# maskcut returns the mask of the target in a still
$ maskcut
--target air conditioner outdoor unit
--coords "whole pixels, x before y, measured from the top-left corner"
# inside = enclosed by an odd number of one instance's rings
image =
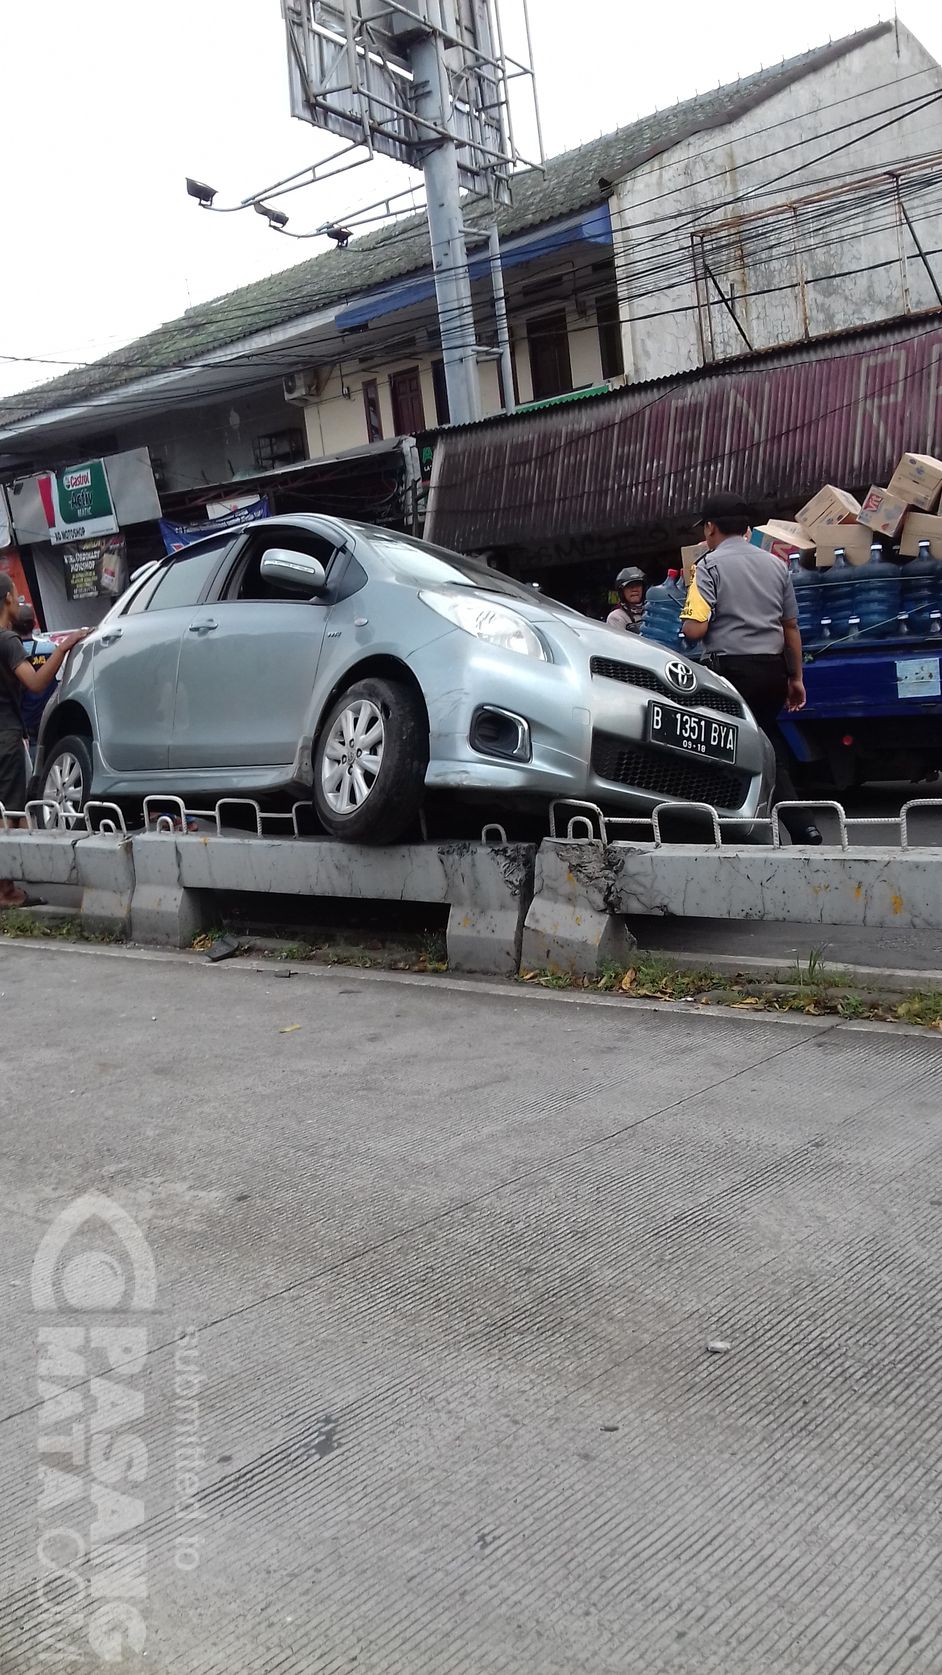
[[[319,392],[319,375],[317,370],[309,369],[288,374],[283,377],[283,393],[286,401],[301,405],[306,405],[317,400]]]

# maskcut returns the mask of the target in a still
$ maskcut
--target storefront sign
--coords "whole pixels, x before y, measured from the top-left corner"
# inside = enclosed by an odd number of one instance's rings
[[[98,459],[57,472],[41,473],[37,480],[51,544],[58,546],[118,531],[118,526],[104,463]]]
[[[76,543],[60,548],[65,565],[65,581],[67,597],[76,601],[96,598],[101,594],[117,597],[126,584],[127,571],[125,545],[125,537],[121,533]]]
[[[228,513],[224,516],[194,524],[179,524],[166,519],[160,519],[160,528],[166,552],[171,554],[215,533],[236,528],[269,516],[269,500],[265,497],[247,507]]]

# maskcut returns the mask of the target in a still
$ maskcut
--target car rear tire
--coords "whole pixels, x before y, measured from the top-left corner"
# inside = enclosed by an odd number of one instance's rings
[[[45,803],[53,803],[56,809],[45,809],[43,815],[43,825],[50,830],[71,830],[78,824],[91,793],[93,766],[90,741],[81,735],[68,735],[47,750],[39,794]]]
[[[394,843],[417,817],[423,801],[425,775],[428,762],[428,729],[422,703],[409,684],[372,676],[354,683],[333,705],[320,730],[314,752],[313,807],[328,834],[354,843]]]

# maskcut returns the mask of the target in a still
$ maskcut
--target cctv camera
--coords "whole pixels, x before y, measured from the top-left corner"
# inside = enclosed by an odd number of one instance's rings
[[[187,176],[186,183],[187,194],[197,200],[202,207],[211,207],[217,190],[204,183]]]

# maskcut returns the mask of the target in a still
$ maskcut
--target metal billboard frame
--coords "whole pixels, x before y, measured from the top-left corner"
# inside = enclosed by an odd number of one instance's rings
[[[508,88],[513,79],[533,76],[532,67],[505,54],[498,0],[282,0],[288,51],[290,108],[293,115],[348,141],[349,146],[380,154],[423,171],[429,150],[445,143],[456,147],[460,189],[501,202],[509,202],[511,173],[527,162],[516,149]],[[428,88],[431,45],[435,47],[435,87]],[[529,23],[525,0],[521,0],[529,52]],[[534,111],[539,135],[539,116],[534,96]]]

